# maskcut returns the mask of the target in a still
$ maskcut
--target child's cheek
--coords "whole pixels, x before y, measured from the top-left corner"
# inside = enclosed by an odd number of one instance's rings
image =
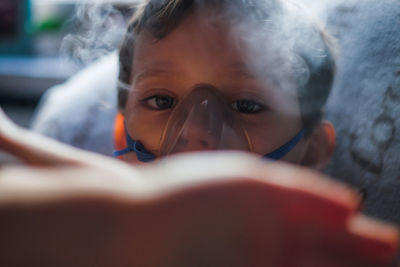
[[[251,119],[244,120],[243,118],[242,125],[246,130],[250,140],[254,153],[261,155],[265,155],[273,151],[286,143],[290,140],[301,130],[301,126],[299,122],[300,119],[292,116],[283,116],[280,112],[268,113],[268,112],[263,115],[255,115]]]
[[[278,142],[276,125],[273,125],[271,122],[263,120],[261,124],[246,123],[244,127],[245,127],[251,143],[252,148],[252,152],[260,155],[264,155],[268,153],[273,150]]]
[[[169,116],[170,112],[166,111],[159,111],[151,110],[141,107],[137,107],[126,113],[126,123],[128,131],[131,137],[135,140],[142,142],[146,149],[157,155],[159,154],[160,144],[160,140],[166,126]]]

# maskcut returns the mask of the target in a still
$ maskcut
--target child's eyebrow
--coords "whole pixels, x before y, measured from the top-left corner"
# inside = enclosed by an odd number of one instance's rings
[[[145,70],[141,72],[136,76],[134,74],[134,78],[133,82],[137,84],[148,78],[153,77],[161,76],[166,74],[170,74],[172,73],[171,69],[171,65],[169,62],[161,61],[162,62],[157,62],[153,64],[151,64],[151,66],[147,68],[145,68]]]
[[[171,70],[173,69],[171,64],[167,62],[157,62],[157,63],[141,72],[135,76],[134,75],[133,83],[138,84],[145,80],[149,78],[153,78],[168,75],[176,74],[178,72]],[[254,72],[249,69],[248,65],[240,61],[236,61],[226,66],[225,74],[229,77],[234,77],[240,79],[244,79],[255,80],[260,79],[259,75],[255,74]]]
[[[133,83],[137,84],[148,78],[162,76],[168,73],[172,73],[171,72],[166,70],[160,69],[149,69],[144,71],[139,74],[134,78]]]

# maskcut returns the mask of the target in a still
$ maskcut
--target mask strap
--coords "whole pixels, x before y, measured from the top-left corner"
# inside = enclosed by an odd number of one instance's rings
[[[139,141],[136,141],[131,138],[126,130],[126,126],[125,128],[125,133],[126,137],[127,147],[121,150],[113,151],[113,156],[116,157],[121,156],[130,152],[135,152],[137,157],[139,161],[144,162],[148,162],[152,161],[156,158],[154,154],[149,151],[145,149],[144,145]]]
[[[154,154],[147,150],[141,142],[133,140],[129,135],[125,129],[126,140],[127,142],[127,147],[121,150],[114,151],[112,156],[116,157],[121,156],[130,152],[135,152],[139,161],[148,162],[152,161],[156,158]],[[278,160],[282,158],[296,146],[303,137],[305,133],[304,128],[300,132],[285,144],[277,149],[263,156],[265,158],[272,160]]]
[[[272,160],[279,160],[282,158],[296,146],[303,137],[305,133],[305,131],[303,128],[299,133],[290,140],[288,142],[277,149],[263,156],[263,158],[266,158]]]

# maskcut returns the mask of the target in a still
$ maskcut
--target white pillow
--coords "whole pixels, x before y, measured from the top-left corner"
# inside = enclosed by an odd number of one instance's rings
[[[117,53],[112,53],[81,71],[63,84],[51,88],[44,96],[41,102],[32,124],[33,130],[52,138],[76,147],[111,156],[113,149],[113,123],[117,110],[117,91],[118,65],[118,57]]]

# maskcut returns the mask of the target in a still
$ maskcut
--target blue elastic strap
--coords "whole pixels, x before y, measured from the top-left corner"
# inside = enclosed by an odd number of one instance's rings
[[[285,144],[277,149],[263,156],[263,158],[267,158],[273,160],[279,160],[282,158],[296,146],[303,137],[305,133],[305,131],[303,128],[300,132]]]
[[[116,157],[123,155],[130,152],[135,152],[139,161],[146,162],[152,161],[157,157],[152,153],[144,148],[144,146],[140,141],[136,141],[131,138],[127,132],[126,133],[127,148],[113,152],[113,156]],[[285,144],[277,149],[263,156],[265,158],[272,160],[278,160],[282,158],[296,146],[303,137],[305,133],[304,128],[300,132]]]
[[[154,160],[156,158],[154,154],[145,149],[144,145],[139,141],[136,141],[131,138],[127,132],[126,132],[125,136],[126,134],[127,147],[121,150],[115,151],[113,152],[113,156],[116,157],[123,155],[130,152],[135,152],[139,161],[145,162],[149,162]]]

